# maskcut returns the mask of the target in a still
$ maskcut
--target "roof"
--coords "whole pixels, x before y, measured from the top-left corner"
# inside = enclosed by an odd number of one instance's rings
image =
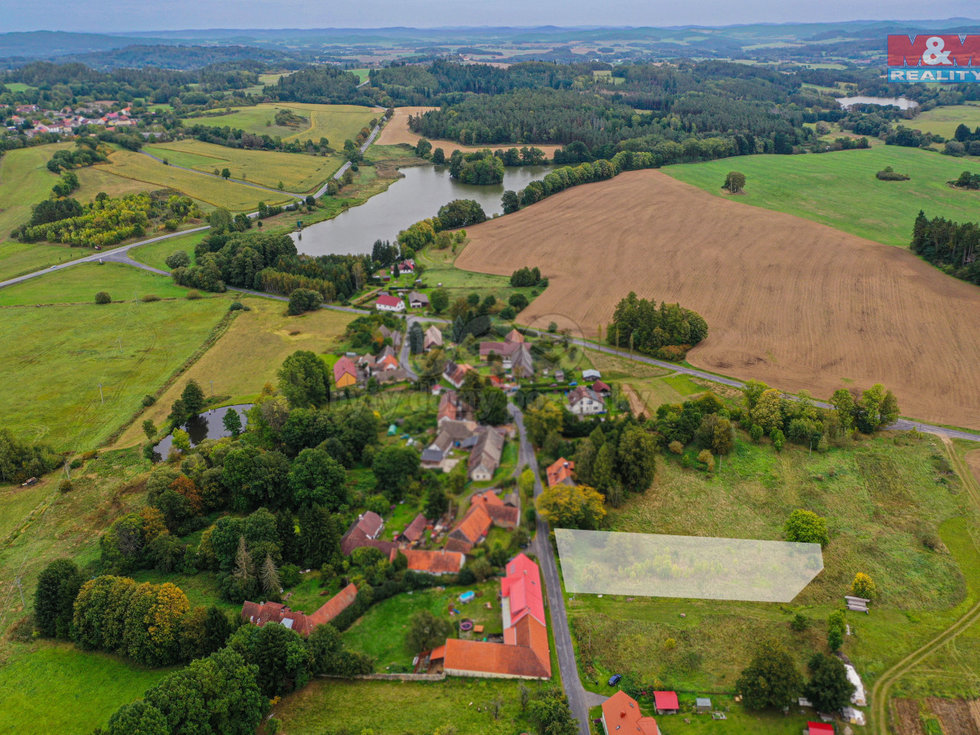
[[[546,667],[530,647],[479,641],[454,639],[447,639],[445,646],[444,669],[531,678],[550,678],[550,664]]]
[[[377,541],[376,537],[383,527],[383,520],[378,514],[371,511],[367,511],[358,517],[341,539],[341,550],[343,554],[348,555],[356,548],[364,546],[370,546],[381,549],[385,554],[395,545],[390,542]]]
[[[495,429],[487,428],[482,433],[469,458],[468,467],[470,471],[482,466],[494,472],[499,465],[504,444],[504,437]]]
[[[357,589],[354,583],[350,583],[329,600],[308,618],[313,625],[318,625],[332,621],[338,615],[355,601],[357,594]]]
[[[429,299],[426,295],[416,291],[412,291],[408,298],[409,302],[413,302],[418,301],[427,304],[429,303]]]
[[[411,542],[417,541],[423,534],[427,523],[427,519],[423,513],[419,513],[402,533],[401,536]]]
[[[473,407],[461,399],[456,391],[452,390],[448,390],[441,396],[437,414],[437,422],[440,423],[446,420],[468,420],[473,418],[475,414]]]
[[[510,606],[510,624],[514,625],[524,617],[530,615],[543,624],[546,622],[539,566],[522,552],[509,562],[506,567],[506,575],[501,583],[501,594],[503,598],[508,598]]]
[[[480,342],[480,357],[486,359],[492,353],[502,357],[508,357],[520,349],[522,344],[514,342]]]
[[[824,734],[829,733],[832,735],[834,732],[833,724],[808,721],[810,722],[807,723],[809,735]]]
[[[601,379],[601,375],[600,371],[593,369],[586,369],[582,371],[583,379],[590,380],[596,380]]]
[[[350,358],[343,356],[334,364],[333,369],[334,381],[338,382],[345,374],[349,374],[356,378],[357,376],[357,369],[355,364]]]
[[[562,483],[571,484],[575,463],[562,457],[561,457],[546,469],[546,474],[549,487]]]
[[[584,399],[590,399],[604,405],[603,398],[590,388],[583,386],[578,386],[568,394],[568,401],[570,405],[574,405]]]
[[[711,707],[711,699],[707,698],[698,697],[696,700],[696,707]]]
[[[442,333],[434,324],[424,331],[424,342],[430,345],[436,345],[441,346],[443,343],[443,338]]]
[[[260,627],[270,622],[278,623],[307,637],[316,626],[329,622],[354,602],[357,595],[357,587],[352,583],[339,592],[310,616],[300,611],[294,611],[281,603],[267,602],[261,604],[249,601],[244,602],[242,608],[242,618]]]
[[[654,718],[643,716],[636,700],[620,690],[603,702],[601,706],[606,729],[609,735],[659,735],[659,729]]]
[[[492,521],[486,510],[480,505],[473,505],[463,518],[450,533],[450,536],[454,536],[458,538],[464,539],[472,544],[476,544],[481,538],[485,537],[492,524]]]
[[[454,574],[460,571],[465,561],[465,554],[458,552],[441,550],[436,551],[405,549],[401,551],[408,561],[407,569],[430,574]]]
[[[675,710],[679,709],[678,695],[673,691],[654,691],[655,706],[657,710]]]
[[[522,343],[525,342],[525,336],[515,329],[512,329],[505,337],[505,342],[518,342]]]
[[[611,392],[611,387],[599,379],[592,384],[592,389],[597,392]]]
[[[519,511],[517,507],[505,504],[493,490],[489,490],[484,492],[475,494],[471,499],[471,503],[475,505],[479,504],[483,506],[487,513],[495,524],[505,527],[516,527],[519,521]]]
[[[395,296],[387,295],[380,295],[375,302],[377,306],[397,307],[399,305],[403,305],[403,300]]]

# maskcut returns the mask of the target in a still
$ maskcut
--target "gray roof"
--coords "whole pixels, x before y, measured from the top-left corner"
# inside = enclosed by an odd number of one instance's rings
[[[711,707],[711,702],[710,698],[700,698],[700,697],[696,699],[696,706],[701,707]]]
[[[445,457],[445,451],[439,449],[431,445],[429,448],[424,449],[421,455],[421,461],[428,463],[437,463],[442,462]]]

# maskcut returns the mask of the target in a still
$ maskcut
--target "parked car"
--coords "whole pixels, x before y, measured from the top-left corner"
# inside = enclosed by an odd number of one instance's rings
[[[622,679],[622,675],[618,674],[614,674],[609,678],[608,683],[609,686],[614,686],[618,684]]]

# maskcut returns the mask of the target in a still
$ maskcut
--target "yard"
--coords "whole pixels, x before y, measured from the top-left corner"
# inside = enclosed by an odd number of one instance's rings
[[[349,647],[372,656],[375,660],[375,671],[410,672],[414,653],[406,646],[406,637],[413,616],[422,610],[428,610],[439,617],[452,620],[454,624],[469,617],[476,624],[485,626],[484,635],[502,634],[501,610],[497,598],[500,587],[500,580],[493,578],[480,584],[464,587],[435,588],[396,595],[373,606],[342,635]],[[459,594],[471,590],[476,591],[478,596],[472,601],[464,604],[459,601]],[[449,605],[454,605],[460,614],[449,615]],[[492,605],[488,610],[485,606],[488,602]]]

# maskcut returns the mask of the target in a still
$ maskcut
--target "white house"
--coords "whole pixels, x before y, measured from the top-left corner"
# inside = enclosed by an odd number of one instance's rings
[[[375,302],[375,308],[379,311],[400,312],[404,312],[405,308],[405,303],[401,298],[389,295],[380,295]]]
[[[568,408],[574,414],[580,416],[593,415],[605,412],[604,402],[601,396],[591,389],[580,385],[568,394]]]

